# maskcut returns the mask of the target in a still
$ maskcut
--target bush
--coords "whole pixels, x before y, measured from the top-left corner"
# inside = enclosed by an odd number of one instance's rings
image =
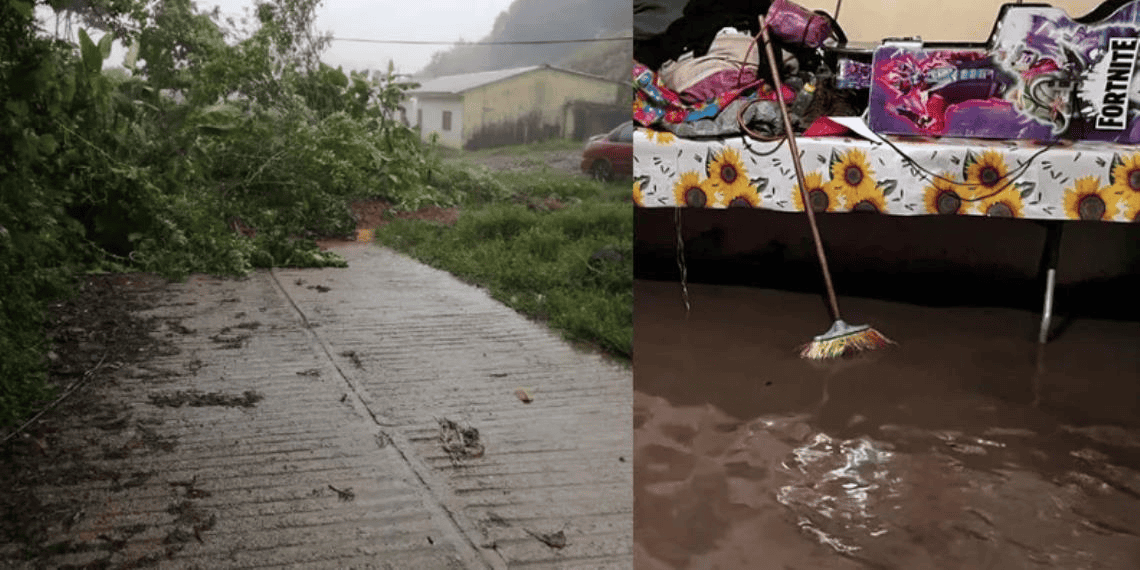
[[[353,198],[376,196],[407,206],[496,197],[502,191],[482,177],[442,169],[413,132],[390,118],[409,85],[395,82],[393,74],[378,79],[321,65],[317,58],[326,40],[310,30],[318,0],[271,0],[258,6],[258,28],[231,43],[218,23],[187,0],[96,0],[78,4],[54,1],[0,0],[0,113],[0,261],[0,424],[10,425],[46,397],[44,356],[48,343],[42,332],[44,303],[70,291],[77,276],[87,271],[147,271],[178,279],[195,272],[241,276],[256,267],[345,265],[341,257],[318,250],[313,237],[347,234],[355,228],[347,204]],[[39,36],[33,16],[37,4],[80,10],[84,20],[110,30],[97,43],[81,30],[78,45]],[[134,46],[125,70],[102,70],[114,37]]]

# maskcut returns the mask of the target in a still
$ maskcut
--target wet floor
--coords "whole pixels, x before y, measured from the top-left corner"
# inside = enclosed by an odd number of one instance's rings
[[[635,557],[637,570],[676,568],[770,569],[1140,569],[1140,323],[1074,319],[1042,350],[1035,344],[1038,315],[1012,309],[932,308],[863,299],[840,299],[848,322],[870,324],[900,344],[889,349],[821,365],[797,358],[796,348],[831,325],[820,296],[743,287],[689,285],[691,310],[686,314],[679,283],[640,281],[635,284],[634,395],[635,459]]]

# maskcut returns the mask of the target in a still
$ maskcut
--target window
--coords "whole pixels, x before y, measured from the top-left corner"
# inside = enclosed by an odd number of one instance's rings
[[[452,111],[442,111],[442,130],[446,131],[450,131],[452,127]]]
[[[612,135],[611,140],[615,142],[628,142],[632,143],[633,139],[633,134],[634,128],[632,123],[628,123],[624,125]]]

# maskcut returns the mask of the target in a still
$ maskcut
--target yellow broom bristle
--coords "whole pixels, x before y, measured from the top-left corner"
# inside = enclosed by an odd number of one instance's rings
[[[859,332],[826,339],[818,340],[808,344],[802,349],[800,354],[801,358],[817,360],[836,358],[848,353],[861,352],[885,347],[895,343],[873,329],[868,328]]]

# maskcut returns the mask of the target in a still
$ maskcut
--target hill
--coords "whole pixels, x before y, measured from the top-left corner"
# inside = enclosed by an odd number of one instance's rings
[[[564,43],[529,45],[484,45],[462,44],[433,55],[431,62],[416,74],[417,79],[532,65],[550,64],[628,82],[632,65],[632,42],[619,40],[585,43]],[[632,37],[632,0],[517,0],[498,16],[490,33],[477,42],[497,42]]]

